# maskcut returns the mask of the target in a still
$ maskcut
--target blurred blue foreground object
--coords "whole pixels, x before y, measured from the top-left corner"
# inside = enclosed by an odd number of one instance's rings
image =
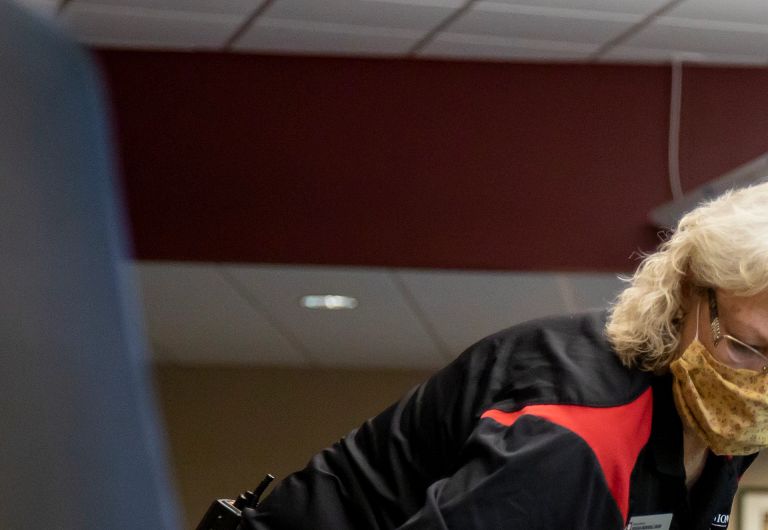
[[[114,185],[106,114],[98,77],[86,53],[52,27],[6,0],[0,0],[0,528],[11,530],[47,529],[174,530],[178,528],[176,501],[169,483],[163,436],[157,419],[135,293],[126,259],[124,229]]]

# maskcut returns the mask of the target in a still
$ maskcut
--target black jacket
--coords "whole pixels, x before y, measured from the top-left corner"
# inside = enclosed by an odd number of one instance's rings
[[[672,402],[670,377],[624,368],[603,336],[605,313],[535,320],[485,338],[387,410],[367,422],[338,443],[314,456],[306,468],[286,478],[256,510],[247,510],[241,529],[462,529],[620,530],[636,515],[674,513],[671,529],[725,529],[738,479],[755,457],[718,457],[710,455],[700,479],[689,495],[684,482],[681,424]]]

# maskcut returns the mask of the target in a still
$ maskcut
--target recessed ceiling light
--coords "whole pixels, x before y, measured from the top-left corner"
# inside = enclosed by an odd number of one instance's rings
[[[312,309],[328,309],[332,310],[341,309],[355,309],[358,305],[358,301],[356,298],[342,295],[309,295],[303,296],[300,300],[300,305],[305,308]]]

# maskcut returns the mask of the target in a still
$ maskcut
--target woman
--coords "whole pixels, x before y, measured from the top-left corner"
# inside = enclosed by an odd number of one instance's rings
[[[607,326],[607,334],[625,365],[659,373],[672,372],[675,405],[683,424],[684,465],[687,485],[690,489],[702,475],[709,453],[721,456],[754,454],[768,444],[768,300],[768,183],[723,196],[694,210],[681,220],[676,231],[657,253],[647,256],[614,307]]]
[[[610,312],[542,319],[522,324],[484,339],[402,399],[333,446],[314,456],[306,468],[286,478],[256,510],[245,509],[241,529],[290,528],[334,529],[395,528],[405,529],[616,529],[647,526],[662,530],[726,528],[738,479],[768,439],[768,183],[727,194],[690,212],[658,252],[647,256]]]

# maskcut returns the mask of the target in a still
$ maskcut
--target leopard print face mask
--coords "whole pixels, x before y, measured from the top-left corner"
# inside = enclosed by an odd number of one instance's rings
[[[682,421],[701,437],[716,455],[744,455],[756,452],[768,446],[768,375],[744,369],[733,368],[718,361],[699,340],[697,336],[680,357],[669,365],[674,376],[673,391],[675,404]]]

